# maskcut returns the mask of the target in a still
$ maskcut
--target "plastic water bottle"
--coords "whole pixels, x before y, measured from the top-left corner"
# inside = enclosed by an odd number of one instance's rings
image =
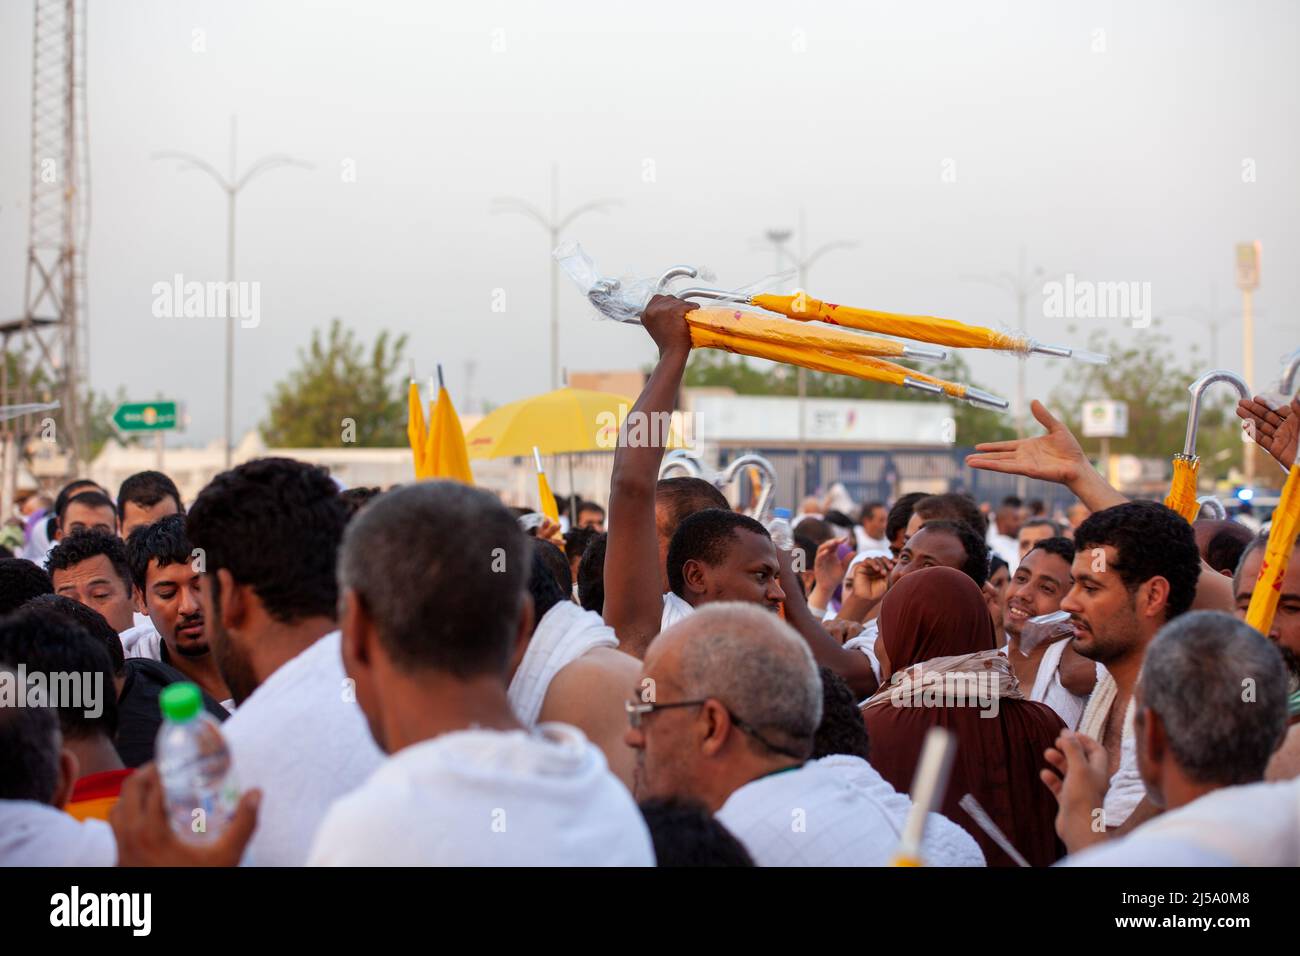
[[[776,508],[773,513],[773,518],[768,521],[766,526],[774,544],[779,550],[790,551],[794,546],[794,537],[790,519],[790,510],[782,508]]]
[[[229,749],[216,721],[203,710],[200,688],[192,682],[177,682],[160,692],[159,701],[164,719],[157,738],[155,757],[163,788],[170,826],[181,838],[191,842],[202,843],[215,839],[227,825],[239,801],[240,791],[234,777]]]

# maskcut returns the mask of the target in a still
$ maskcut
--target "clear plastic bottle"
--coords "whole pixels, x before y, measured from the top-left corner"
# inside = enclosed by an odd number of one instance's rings
[[[157,738],[155,757],[163,788],[170,826],[181,838],[191,842],[204,843],[216,838],[228,823],[239,801],[240,791],[233,774],[230,752],[217,722],[203,710],[200,688],[190,681],[170,684],[160,693],[159,700],[164,719]]]
[[[773,511],[773,517],[765,524],[774,544],[779,550],[790,551],[794,546],[794,536],[790,520],[790,513],[788,509],[778,508]]]

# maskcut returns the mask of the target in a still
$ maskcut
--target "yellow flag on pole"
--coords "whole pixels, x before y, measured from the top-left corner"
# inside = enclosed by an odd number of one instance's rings
[[[474,484],[469,462],[464,433],[450,396],[442,383],[441,370],[439,366],[439,386],[437,402],[432,413],[425,459],[427,477],[457,480],[469,485]]]

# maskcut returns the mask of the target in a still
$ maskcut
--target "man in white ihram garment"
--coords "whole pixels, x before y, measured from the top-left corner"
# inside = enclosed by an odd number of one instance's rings
[[[571,600],[539,554],[540,549],[554,547],[549,542],[529,539],[532,562],[528,585],[537,622],[529,635],[518,643],[512,657],[507,697],[522,725],[531,729],[542,723],[562,722],[576,727],[603,752],[609,767],[630,790],[635,756],[624,740],[626,721],[622,704],[639,673],[640,661],[618,650],[618,638],[597,613],[585,610]]]
[[[1122,837],[1107,838],[1092,827],[1092,808],[1101,804],[1107,783],[1105,752],[1093,741],[1076,735],[1064,736],[1047,758],[1065,777],[1046,769],[1042,775],[1060,801],[1056,830],[1071,851],[1062,866],[1300,866],[1300,782],[1263,783],[1265,769],[1287,726],[1287,675],[1280,653],[1256,631],[1225,613],[1201,611],[1182,615],[1164,627],[1149,647],[1134,698],[1136,763],[1150,800],[1165,811]]]
[[[701,803],[738,838],[759,866],[874,866],[891,862],[911,802],[882,781],[866,760],[840,754],[809,761],[822,712],[822,683],[808,646],[790,626],[752,604],[712,603],[658,636],[647,650],[635,696],[628,701],[628,742],[638,753],[635,792],[638,798],[677,798]],[[939,815],[931,815],[922,852],[927,859],[940,865],[983,865],[982,855],[969,835]]]

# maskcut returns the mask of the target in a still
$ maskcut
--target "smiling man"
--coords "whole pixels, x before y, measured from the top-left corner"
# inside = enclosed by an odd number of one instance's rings
[[[1008,641],[1003,649],[1022,688],[1030,698],[1050,706],[1071,730],[1076,727],[1096,681],[1096,665],[1073,650],[1068,635],[1041,641],[1026,652],[1021,640],[1027,622],[1032,618],[1057,611],[1073,583],[1071,568],[1075,555],[1074,543],[1064,537],[1051,537],[1038,542],[1025,555],[1006,589],[1002,620]]]
[[[199,591],[200,571],[185,530],[185,516],[173,513],[152,524],[138,526],[127,541],[127,556],[134,584],[143,606],[158,636],[157,659],[176,668],[215,700],[226,703],[232,696],[218,668],[207,638]]]

